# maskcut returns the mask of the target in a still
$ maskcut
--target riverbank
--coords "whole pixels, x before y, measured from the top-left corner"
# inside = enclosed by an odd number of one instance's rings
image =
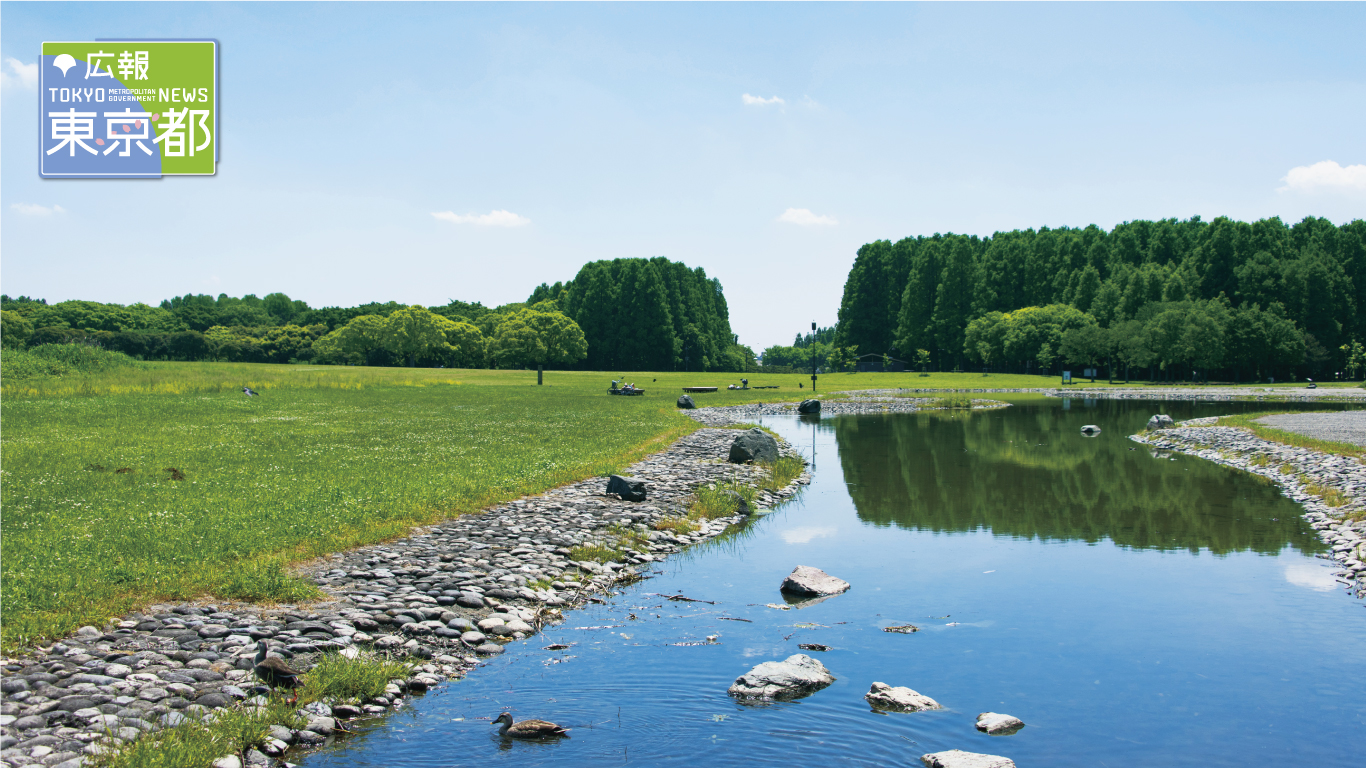
[[[626,470],[648,483],[647,501],[629,502],[605,493],[606,479],[594,478],[417,530],[400,540],[332,555],[301,569],[328,597],[310,605],[267,608],[238,604],[157,605],[99,628],[91,626],[28,657],[4,659],[1,761],[10,766],[41,764],[74,768],[83,757],[98,753],[107,731],[121,742],[249,698],[256,640],[267,639],[274,653],[305,669],[324,652],[371,647],[385,654],[415,660],[414,676],[390,695],[317,714],[346,718],[378,714],[403,705],[404,688],[413,692],[468,673],[480,657],[503,653],[503,643],[533,636],[544,623],[559,621],[562,610],[593,600],[616,584],[646,577],[652,561],[718,535],[743,519],[737,515],[699,521],[695,531],[675,533],[653,527],[662,519],[685,517],[692,492],[703,484],[760,486],[764,469],[725,462],[735,429],[703,428]],[[803,474],[781,489],[753,491],[754,505],[762,511],[792,496],[807,479]],[[304,746],[328,741],[329,735],[287,730],[292,742]],[[570,557],[584,552],[603,553],[604,562]]]
[[[605,478],[593,478],[416,530],[399,540],[331,555],[300,569],[328,598],[305,606],[208,603],[160,604],[99,627],[85,626],[72,636],[23,658],[4,658],[0,761],[9,766],[43,764],[74,768],[103,749],[252,698],[255,641],[265,639],[275,654],[305,669],[329,651],[355,657],[362,648],[414,662],[411,678],[396,681],[386,695],[355,702],[310,704],[310,716],[343,720],[377,715],[403,706],[406,695],[467,674],[481,658],[501,654],[506,643],[532,637],[546,624],[561,621],[564,610],[595,601],[615,585],[650,577],[651,563],[722,534],[745,519],[740,513],[687,522],[688,508],[702,485],[735,490],[756,513],[774,507],[794,495],[810,479],[804,473],[780,488],[764,489],[765,469],[725,461],[738,421],[730,414],[708,409],[688,413],[705,426],[624,471],[647,483],[647,500],[631,503],[605,491]],[[249,763],[283,754],[289,745],[306,747],[330,741],[332,730],[278,728],[274,747],[240,756]],[[800,458],[790,446],[781,443],[780,454]]]
[[[1356,458],[1267,440],[1246,429],[1218,425],[1217,416],[1187,421],[1166,429],[1145,432],[1131,436],[1132,440],[1147,445],[1155,451],[1178,451],[1260,476],[1280,487],[1285,496],[1302,504],[1304,515],[1331,551],[1319,556],[1331,559],[1342,567],[1335,574],[1347,590],[1359,598],[1366,597],[1366,521],[1366,467]]]
[[[1366,389],[1355,387],[1326,387],[1307,389],[1302,386],[1290,387],[1241,387],[1217,385],[1131,388],[1122,384],[1107,386],[1100,382],[1061,387],[1006,388],[1002,387],[914,388],[852,391],[842,390],[836,394],[864,395],[907,398],[921,395],[942,397],[947,394],[1033,394],[1056,398],[1151,400],[1231,401],[1238,400],[1278,402],[1327,401],[1366,402]]]

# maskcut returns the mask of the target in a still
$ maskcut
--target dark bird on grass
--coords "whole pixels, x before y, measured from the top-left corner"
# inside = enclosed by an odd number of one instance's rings
[[[295,689],[301,686],[300,672],[292,668],[283,660],[277,657],[268,657],[268,643],[260,639],[253,669],[255,676],[270,687],[275,688]]]
[[[259,394],[248,387],[244,385],[243,392],[248,396],[259,396]]]
[[[501,725],[499,735],[505,738],[536,739],[562,736],[567,734],[567,729],[550,722],[532,719],[514,723],[511,713],[503,712],[493,722]]]

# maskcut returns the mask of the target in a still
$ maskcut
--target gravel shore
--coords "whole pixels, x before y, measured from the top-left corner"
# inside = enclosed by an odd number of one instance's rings
[[[1157,450],[1179,451],[1264,477],[1277,484],[1285,495],[1304,506],[1303,516],[1316,529],[1331,552],[1318,556],[1333,560],[1342,566],[1336,574],[1347,590],[1359,598],[1366,597],[1366,521],[1360,519],[1366,511],[1366,467],[1357,459],[1282,444],[1262,439],[1243,428],[1212,426],[1218,419],[1208,417],[1180,423],[1170,428],[1133,435],[1131,439]]]
[[[1320,440],[1350,443],[1359,446],[1366,446],[1366,411],[1347,411],[1335,413],[1278,414],[1257,419],[1257,423]]]

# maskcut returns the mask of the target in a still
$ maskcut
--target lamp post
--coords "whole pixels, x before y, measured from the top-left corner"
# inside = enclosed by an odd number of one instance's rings
[[[810,350],[812,365],[812,371],[811,378],[813,395],[816,393],[817,383],[815,347],[817,324],[813,321],[811,325],[812,334],[811,343],[809,346]]]

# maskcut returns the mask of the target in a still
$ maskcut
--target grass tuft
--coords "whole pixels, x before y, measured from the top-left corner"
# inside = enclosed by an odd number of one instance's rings
[[[781,456],[776,462],[764,466],[769,475],[761,487],[771,490],[778,490],[785,487],[802,474],[806,465],[802,458],[794,456]]]
[[[411,666],[407,663],[362,653],[355,659],[348,659],[338,654],[330,653],[322,656],[303,678],[304,686],[300,694],[300,701],[330,700],[339,702],[362,701],[381,695],[390,680],[397,678],[405,678],[411,673]]]
[[[931,399],[926,405],[927,408],[942,409],[971,409],[973,406],[973,398],[969,395],[950,395]]]
[[[264,602],[299,602],[321,598],[323,594],[313,583],[295,576],[287,572],[279,559],[273,558],[251,561],[235,566],[228,571],[220,593],[222,597],[238,600]]]
[[[1311,483],[1305,485],[1305,490],[1309,493],[1320,497],[1327,506],[1332,507],[1339,507],[1343,506],[1348,502],[1348,498],[1337,487],[1325,486]]]
[[[693,521],[685,517],[666,517],[656,521],[654,526],[656,530],[667,531],[677,534],[681,534],[690,533],[698,530],[699,526]]]
[[[305,724],[297,714],[298,704],[289,704],[282,694],[273,695],[266,706],[258,707],[239,706],[217,710],[202,717],[191,717],[178,726],[149,733],[125,744],[115,746],[87,759],[86,765],[96,768],[203,768],[218,758],[241,753],[264,742],[269,735],[271,725],[278,724],[297,729]]]
[[[575,561],[589,561],[603,563],[619,560],[623,555],[622,551],[599,544],[591,544],[572,547],[570,552],[569,559]]]

